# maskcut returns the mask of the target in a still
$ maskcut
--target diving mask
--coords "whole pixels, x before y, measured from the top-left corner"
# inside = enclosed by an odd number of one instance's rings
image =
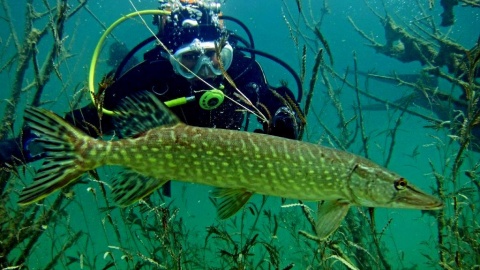
[[[169,59],[175,72],[176,73],[188,79],[192,79],[196,75],[203,78],[207,77],[211,75],[218,76],[223,74],[220,66],[220,62],[224,70],[226,70],[231,66],[233,55],[233,48],[227,41],[220,51],[218,56],[215,47],[215,42],[212,41],[208,42],[202,42],[198,39],[194,39],[191,43],[180,47]]]

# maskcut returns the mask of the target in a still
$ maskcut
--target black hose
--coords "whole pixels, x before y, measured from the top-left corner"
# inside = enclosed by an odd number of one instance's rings
[[[250,47],[253,49],[255,48],[253,37],[250,31],[246,25],[241,21],[233,17],[224,15],[219,16],[220,20],[221,19],[232,21],[238,24],[246,33],[249,39],[250,43]]]
[[[294,78],[296,82],[298,91],[297,96],[297,102],[300,103],[303,97],[303,90],[302,86],[301,81],[297,73],[285,62],[277,57],[274,56],[265,52],[253,49],[241,47],[239,47],[235,48],[241,51],[244,51],[262,56],[272,60],[276,62],[289,71]]]
[[[276,62],[289,71],[294,78],[296,82],[298,91],[297,96],[297,102],[300,103],[302,99],[303,95],[303,90],[302,86],[301,81],[297,73],[285,62],[279,58],[265,52],[254,49],[255,47],[253,37],[250,31],[244,23],[237,19],[230,16],[222,15],[218,17],[221,19],[232,21],[238,24],[246,33],[250,42],[249,43],[245,40],[236,34],[232,34],[236,39],[240,41],[248,47],[237,46],[236,49],[247,52],[251,54],[252,62],[254,59],[256,54],[257,54],[270,59]],[[158,37],[151,36],[146,39],[138,44],[126,55],[117,68],[114,75],[114,79],[117,79],[121,74],[125,66],[134,54],[146,45],[154,41]]]
[[[158,37],[152,36],[149,37],[138,44],[131,50],[129,52],[123,59],[120,63],[115,71],[114,78],[115,80],[120,77],[124,68],[128,62],[133,56],[136,53],[142,48],[146,45],[154,41]]]

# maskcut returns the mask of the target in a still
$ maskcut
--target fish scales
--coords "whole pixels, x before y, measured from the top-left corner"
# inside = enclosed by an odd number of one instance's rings
[[[128,99],[119,109],[118,120],[124,127],[120,133],[133,137],[114,141],[104,141],[87,136],[53,113],[39,108],[28,108],[25,112],[25,120],[39,137],[38,141],[45,150],[46,157],[42,167],[38,170],[33,183],[21,191],[19,205],[30,204],[73,182],[85,172],[104,165],[120,165],[130,169],[112,181],[112,197],[119,206],[127,206],[143,198],[172,179],[215,186],[210,196],[218,198],[217,211],[219,218],[228,218],[242,208],[254,193],[320,202],[317,211],[316,232],[319,239],[325,239],[338,228],[352,205],[375,207],[406,208],[428,210],[437,210],[443,207],[442,201],[422,191],[397,174],[366,159],[347,152],[308,143],[263,134],[187,126],[181,123],[151,92]]]
[[[243,188],[262,194],[307,200],[329,199],[347,196],[348,192],[344,179],[348,178],[355,164],[364,161],[353,155],[317,145],[260,134],[214,129],[200,128],[179,124],[174,127],[152,129],[139,138],[107,142],[108,146],[90,142],[96,154],[103,152],[103,156],[96,156],[104,161],[102,165],[123,165],[145,175],[193,182],[220,187]],[[110,151],[103,151],[107,147]]]

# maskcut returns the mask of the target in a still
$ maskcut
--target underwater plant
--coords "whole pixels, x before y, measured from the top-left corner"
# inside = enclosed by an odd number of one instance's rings
[[[378,23],[378,27],[367,25],[354,14],[339,9],[340,1],[285,0],[281,7],[269,7],[272,13],[282,14],[288,38],[299,53],[294,56],[304,89],[303,107],[294,109],[303,112],[307,125],[303,133],[303,140],[355,153],[419,178],[423,186],[442,199],[445,208],[437,212],[388,211],[353,207],[338,230],[326,240],[320,241],[315,233],[317,204],[308,202],[255,195],[238,214],[227,220],[215,219],[215,209],[219,202],[208,196],[209,188],[174,182],[174,198],[166,198],[160,190],[128,207],[119,208],[112,201],[112,182],[120,176],[133,177],[119,168],[98,169],[82,176],[78,184],[64,189],[56,195],[27,207],[17,206],[20,191],[30,183],[42,164],[3,168],[0,172],[0,269],[360,269],[476,269],[480,264],[480,227],[478,219],[480,186],[480,164],[476,147],[480,122],[478,80],[480,53],[477,36],[467,45],[449,35],[460,25],[452,18],[468,7],[478,10],[478,1],[415,1],[411,4],[424,15],[409,18],[397,11],[395,4],[385,1],[380,4],[367,1],[355,5],[364,7],[362,15]],[[98,4],[88,0],[26,1],[26,5],[1,0],[2,29],[9,29],[1,35],[0,77],[6,83],[1,93],[0,114],[2,121],[0,139],[19,136],[25,106],[43,107],[59,112],[69,111],[89,101],[85,83],[85,67],[90,56],[85,44],[94,43],[109,19],[94,8]],[[348,42],[338,41],[343,38],[329,30],[341,17],[361,41],[350,55],[341,55],[338,49]],[[374,69],[363,72],[367,61],[362,55],[371,51],[382,58],[383,66],[392,66],[392,70]],[[378,79],[390,82],[388,90],[402,95],[382,95],[375,92]],[[402,66],[413,62],[420,66],[413,79],[402,76]],[[89,41],[82,30],[88,17],[90,22],[88,34],[96,37]],[[427,111],[414,106],[426,97]],[[367,107],[372,102],[377,106],[374,113]],[[110,10],[118,16],[128,11]],[[443,11],[450,18],[441,23]],[[437,100],[444,102],[441,107],[435,107]],[[441,26],[448,22],[452,28]],[[437,84],[428,83],[433,78]]]

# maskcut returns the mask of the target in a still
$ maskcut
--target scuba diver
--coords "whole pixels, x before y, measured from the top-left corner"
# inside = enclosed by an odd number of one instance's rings
[[[304,125],[298,104],[301,99],[301,86],[297,75],[282,61],[266,53],[255,50],[253,40],[249,31],[240,21],[220,14],[220,4],[215,1],[205,1],[163,0],[159,9],[169,11],[168,15],[155,15],[153,21],[158,27],[158,33],[140,43],[128,53],[115,70],[107,75],[91,104],[66,114],[65,119],[83,131],[94,136],[115,133],[113,112],[123,99],[141,91],[149,91],[155,94],[157,98],[166,104],[179,119],[189,125],[236,130],[248,129],[250,114],[255,115],[260,123],[255,131],[291,139],[298,139]],[[35,137],[26,127],[20,137],[0,142],[0,167],[24,164],[42,158],[42,151],[35,148]],[[258,55],[270,58],[289,70],[295,79],[299,90],[297,97],[285,86],[273,87],[268,84],[262,69],[254,58]],[[143,61],[124,72],[125,67],[134,54],[143,47],[156,41],[155,47],[145,53]],[[249,41],[226,29],[223,24],[224,20],[236,22],[247,31]],[[116,136],[123,135],[116,132]]]

